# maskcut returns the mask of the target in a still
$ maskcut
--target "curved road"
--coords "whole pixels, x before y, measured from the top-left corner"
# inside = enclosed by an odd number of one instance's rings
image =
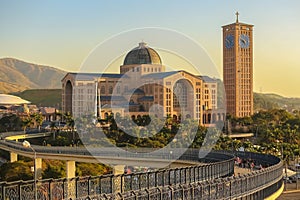
[[[174,155],[180,155],[185,153],[185,149],[169,149],[165,151],[161,150],[155,152],[151,152],[153,149],[142,149],[146,152],[150,152],[152,153],[144,153],[132,152],[135,149],[123,150],[120,154],[120,148],[117,152],[117,147],[93,148],[88,149],[81,147],[54,147],[31,145],[36,152],[36,157],[44,159],[63,160],[68,161],[85,162],[94,163],[99,162],[107,164],[116,165],[122,165],[126,163],[126,165],[134,165],[139,164],[139,166],[147,166],[155,168],[159,168],[168,166],[172,162],[172,167],[181,167],[195,165],[200,163],[194,161],[198,159],[193,159],[197,154],[195,153],[191,154],[191,159],[185,160],[183,159],[178,160]],[[9,152],[13,152],[20,155],[33,158],[35,153],[29,148],[23,147],[21,143],[12,141],[0,140],[0,149],[2,149]]]
[[[126,149],[119,149],[117,152],[117,147],[88,148],[88,149],[81,147],[51,147],[47,146],[31,145],[36,152],[36,156],[39,158],[45,159],[62,160],[93,163],[100,162],[106,164],[116,165],[123,164],[135,166],[137,163],[141,166],[147,166],[155,168],[160,168],[165,167],[172,163],[172,167],[183,167],[195,165],[199,165],[201,163],[195,161],[195,154],[192,159],[185,160],[175,156],[176,155],[183,155],[186,149],[167,149],[154,152],[152,148]],[[24,132],[7,132],[0,135],[5,140],[0,140],[0,149],[16,153],[20,155],[33,158],[35,153],[29,148],[23,147],[21,143],[12,141],[15,140],[32,138],[45,137],[52,135],[48,132],[42,133],[24,134]],[[143,150],[143,153],[135,152],[138,151]],[[146,152],[153,152],[150,154]]]

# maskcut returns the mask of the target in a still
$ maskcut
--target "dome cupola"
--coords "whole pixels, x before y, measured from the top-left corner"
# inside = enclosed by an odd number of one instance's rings
[[[153,49],[147,46],[148,45],[144,42],[140,42],[138,47],[137,47],[133,49],[126,55],[123,65],[127,65],[144,64],[157,64],[161,65],[161,59],[158,53]]]

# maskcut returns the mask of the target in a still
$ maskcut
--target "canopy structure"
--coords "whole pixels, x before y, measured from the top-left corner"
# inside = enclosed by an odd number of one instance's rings
[[[0,105],[14,105],[25,104],[29,104],[32,102],[23,99],[19,97],[12,95],[4,94],[0,94]]]

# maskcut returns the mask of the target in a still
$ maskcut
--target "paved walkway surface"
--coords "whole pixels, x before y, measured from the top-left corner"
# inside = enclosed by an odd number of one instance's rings
[[[300,200],[300,183],[298,180],[298,188],[297,190],[296,183],[289,183],[285,184],[286,190],[284,190],[280,197],[279,196],[278,200]]]
[[[238,176],[240,174],[241,175],[246,174],[251,172],[252,171],[248,168],[243,168],[236,166],[235,165],[234,170],[235,176]]]
[[[283,192],[279,198],[276,200],[300,200],[300,190],[296,190],[298,191],[288,193],[284,192]]]
[[[288,184],[286,185],[287,189],[287,191],[284,191],[279,198],[276,199],[279,200],[300,200],[300,181],[299,180],[298,187],[299,188],[297,191],[296,188],[296,183]],[[238,175],[240,173],[241,175],[244,174],[252,172],[247,168],[242,168],[235,166],[235,175]]]

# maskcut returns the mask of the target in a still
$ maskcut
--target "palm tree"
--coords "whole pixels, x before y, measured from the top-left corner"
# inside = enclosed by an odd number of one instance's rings
[[[74,131],[75,127],[75,122],[73,117],[70,112],[68,112],[64,114],[64,118],[68,127],[71,128],[72,136],[73,141],[75,141],[75,129]]]
[[[44,120],[44,119],[41,113],[35,113],[32,115],[31,116],[33,119],[38,129],[39,131],[40,129],[40,128],[42,124],[42,123]]]
[[[56,131],[54,130],[58,127],[56,127],[56,124],[53,120],[50,125],[51,131],[53,134],[53,139],[54,141],[56,136],[55,133]]]
[[[22,121],[22,125],[24,133],[26,133],[26,128],[31,126],[33,123],[33,122],[32,118],[28,116],[28,117],[23,118]]]

